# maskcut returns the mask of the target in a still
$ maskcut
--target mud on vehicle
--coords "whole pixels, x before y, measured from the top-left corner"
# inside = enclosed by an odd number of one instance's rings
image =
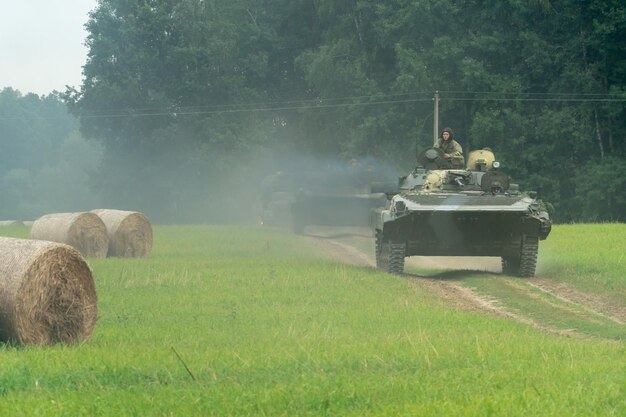
[[[377,269],[398,274],[404,272],[404,258],[417,255],[428,256],[501,256],[502,269],[505,274],[531,278],[535,273],[539,241],[547,237],[551,229],[551,221],[545,208],[534,192],[522,193],[516,184],[511,184],[509,175],[501,171],[492,151],[488,149],[471,151],[466,166],[463,157],[445,159],[440,149],[430,148],[423,152],[418,159],[418,166],[408,175],[400,178],[397,184],[384,190],[388,197],[386,207],[371,210],[370,224],[374,232]]]

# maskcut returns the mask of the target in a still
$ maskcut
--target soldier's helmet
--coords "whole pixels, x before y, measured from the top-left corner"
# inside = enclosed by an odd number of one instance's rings
[[[449,134],[449,139],[453,139],[453,132],[451,128],[447,127],[446,127],[442,130],[441,135],[442,139],[443,138],[443,134],[444,132],[448,132]]]

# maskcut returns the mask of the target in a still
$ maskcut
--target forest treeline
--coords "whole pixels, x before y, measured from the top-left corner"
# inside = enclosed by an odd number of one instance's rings
[[[450,126],[466,151],[489,146],[522,189],[535,190],[555,207],[556,221],[626,221],[626,91],[626,4],[619,0],[527,0],[397,0],[382,2],[374,0],[100,0],[87,23],[89,53],[82,84],[53,97],[65,103],[78,122],[83,137],[101,146],[97,172],[90,173],[88,184],[107,205],[143,210],[161,222],[235,221],[244,217],[263,176],[291,161],[307,158],[322,160],[375,159],[405,173],[414,165],[416,152],[433,144],[433,93],[440,92],[439,126]]]
[[[44,214],[51,212],[68,212],[89,210],[100,205],[97,191],[93,190],[90,179],[100,165],[103,153],[102,147],[98,142],[85,140],[80,133],[78,120],[69,113],[66,105],[56,93],[42,98],[34,94],[23,95],[18,91],[6,87],[0,93],[0,197],[0,220],[33,220]]]

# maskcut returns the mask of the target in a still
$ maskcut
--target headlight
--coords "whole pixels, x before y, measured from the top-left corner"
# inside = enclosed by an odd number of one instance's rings
[[[406,210],[406,204],[402,201],[396,201],[395,204],[395,209],[396,213],[401,214]]]
[[[493,168],[497,169],[498,168],[500,167],[500,163],[498,161],[494,161],[493,164]]]

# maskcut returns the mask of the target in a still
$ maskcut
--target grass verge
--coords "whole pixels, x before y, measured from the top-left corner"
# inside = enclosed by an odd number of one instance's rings
[[[246,227],[180,226],[156,226],[154,252],[149,259],[91,259],[99,297],[100,318],[91,341],[79,346],[27,347],[0,346],[0,411],[6,415],[102,416],[239,415],[343,415],[347,416],[422,415],[471,416],[500,415],[550,416],[626,415],[625,393],[626,350],[622,342],[560,338],[508,320],[447,309],[407,279],[324,260],[304,240],[280,231]]]

